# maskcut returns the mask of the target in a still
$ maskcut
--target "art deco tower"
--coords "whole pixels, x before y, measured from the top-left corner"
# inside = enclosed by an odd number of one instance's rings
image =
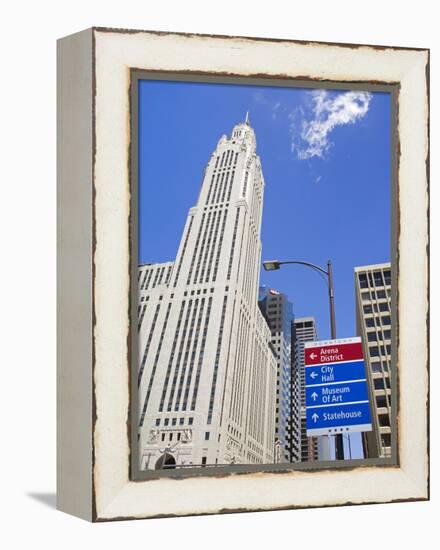
[[[175,262],[139,266],[139,433],[140,465],[142,469],[194,466],[274,462],[276,378],[276,361],[269,346],[271,333],[258,307],[258,296],[261,249],[260,237],[264,186],[260,160],[256,153],[255,135],[247,115],[245,122],[235,125],[230,137],[222,136],[206,167],[197,203],[189,211]]]

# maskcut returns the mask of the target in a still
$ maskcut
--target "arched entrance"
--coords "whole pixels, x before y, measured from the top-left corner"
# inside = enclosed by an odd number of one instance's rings
[[[174,456],[169,453],[164,453],[164,454],[160,456],[156,463],[155,468],[156,470],[163,469],[168,469],[175,468],[176,464],[176,460],[175,460]]]

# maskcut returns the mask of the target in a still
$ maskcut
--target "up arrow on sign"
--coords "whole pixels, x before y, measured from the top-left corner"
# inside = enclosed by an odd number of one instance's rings
[[[317,401],[316,400],[318,396],[319,395],[315,392],[311,394],[311,396],[313,400],[313,401]]]
[[[319,417],[315,412],[312,416],[313,421],[316,423],[319,418]]]

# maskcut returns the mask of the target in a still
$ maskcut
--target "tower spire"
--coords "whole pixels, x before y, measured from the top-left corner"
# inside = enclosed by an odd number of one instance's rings
[[[245,123],[248,125],[250,125],[249,116],[249,111],[247,111],[246,114]]]

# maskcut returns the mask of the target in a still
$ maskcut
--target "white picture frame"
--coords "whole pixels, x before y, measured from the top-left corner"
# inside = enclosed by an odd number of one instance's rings
[[[429,439],[428,428],[429,380],[428,218],[429,200],[429,50],[250,38],[192,35],[92,28],[58,41],[58,471],[58,509],[91,521],[298,508],[429,499]],[[134,482],[131,478],[130,383],[131,342],[130,323],[130,236],[132,228],[130,168],[130,81],[132,69],[173,73],[223,76],[304,79],[325,83],[378,83],[395,85],[398,90],[396,166],[397,186],[394,209],[396,232],[396,269],[395,291],[398,321],[394,339],[398,386],[396,463],[388,465],[372,464],[359,467],[311,470],[256,471],[217,476],[195,475],[177,479],[173,475]]]

